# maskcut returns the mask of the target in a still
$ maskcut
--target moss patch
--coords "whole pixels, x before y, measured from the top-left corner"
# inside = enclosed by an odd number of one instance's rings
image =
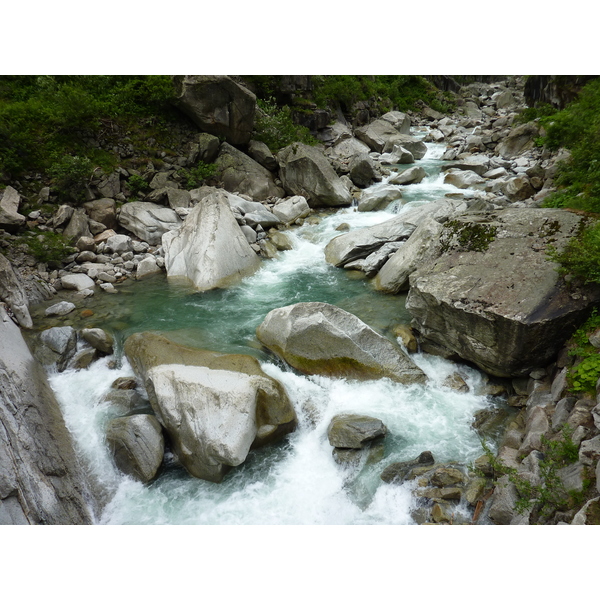
[[[490,244],[496,237],[497,227],[489,224],[476,223],[470,222],[465,223],[458,220],[451,220],[444,225],[445,229],[445,235],[443,235],[442,248],[444,252],[456,246],[462,249],[469,251],[483,252],[487,250]]]

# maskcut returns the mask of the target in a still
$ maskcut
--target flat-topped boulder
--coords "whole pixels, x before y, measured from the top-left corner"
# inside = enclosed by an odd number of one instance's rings
[[[244,235],[233,214],[226,195],[222,192],[216,191],[203,198],[192,210],[181,228],[164,234],[162,241],[165,253],[165,266],[168,278],[187,280],[199,291],[226,287],[255,272],[259,267],[261,262]]]
[[[303,373],[363,380],[385,377],[407,384],[426,382],[425,375],[399,347],[377,333],[354,315],[332,305],[319,302],[305,302],[271,310],[257,329],[257,336],[260,342],[278,356]]]
[[[443,254],[436,260],[420,266],[410,277],[410,289],[406,307],[413,317],[412,325],[420,334],[421,346],[425,351],[458,357],[471,362],[492,375],[503,377],[517,377],[549,364],[554,355],[586,317],[600,295],[597,287],[588,287],[581,290],[569,285],[558,273],[556,264],[549,260],[546,251],[550,244],[560,250],[582,225],[582,217],[564,210],[510,208],[499,211],[454,217],[445,223],[440,238]]]
[[[406,114],[396,111],[388,113],[366,125],[355,130],[356,137],[367,145],[372,150],[381,153],[388,139],[393,136],[400,134],[409,134],[410,130],[410,119]]]
[[[321,150],[315,147],[299,143],[293,143],[280,151],[277,156],[280,167],[280,176],[283,186],[288,194],[302,196],[306,198],[310,207],[329,206],[349,206],[352,202],[352,197]]]

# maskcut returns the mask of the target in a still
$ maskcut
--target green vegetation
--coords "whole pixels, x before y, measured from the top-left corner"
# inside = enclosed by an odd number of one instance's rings
[[[564,109],[550,116],[542,118],[540,122],[546,132],[543,140],[545,145],[551,149],[566,148],[571,151],[571,158],[562,164],[555,180],[560,190],[546,201],[545,205],[549,207],[567,207],[600,214],[600,79],[595,79],[582,88],[579,98]]]
[[[79,203],[85,200],[84,192],[86,183],[90,180],[93,172],[93,164],[91,160],[85,156],[67,155],[60,156],[54,153],[51,158],[53,161],[47,171],[52,178],[54,188],[63,199],[73,201]]]
[[[497,227],[488,224],[474,223],[467,223],[456,220],[451,220],[444,225],[445,229],[449,231],[450,237],[442,242],[442,248],[445,253],[453,244],[457,243],[460,248],[470,251],[484,252],[488,249],[489,245],[496,237]]]
[[[132,194],[136,196],[140,193],[146,193],[150,188],[149,184],[142,176],[133,174],[135,175],[131,175],[127,181],[127,185]]]
[[[578,460],[578,445],[572,441],[573,429],[568,425],[564,425],[561,431],[561,439],[551,440],[542,435],[542,458],[539,463],[539,468],[541,484],[537,485],[521,474],[514,468],[506,466],[503,462],[494,455],[483,439],[482,446],[496,475],[507,475],[510,482],[514,484],[517,491],[518,497],[515,508],[521,515],[531,508],[532,512],[532,522],[545,523],[558,510],[565,510],[581,504],[583,499],[581,492],[567,491],[558,473],[560,469]]]
[[[189,169],[180,169],[178,172],[184,184],[185,189],[190,190],[202,186],[205,180],[213,176],[217,170],[217,166],[214,164],[210,164],[200,161],[196,166]]]
[[[108,166],[115,161],[110,152],[100,150],[89,143],[92,138],[108,140],[124,136],[126,130],[139,128],[142,119],[146,128],[146,136],[157,135],[165,121],[177,118],[178,114],[169,102],[174,96],[173,85],[169,76],[4,76],[0,78],[0,175],[5,180],[15,179],[32,172],[54,177],[59,186],[64,183],[65,170],[83,168],[87,159],[96,166]],[[76,193],[67,182],[68,194]]]
[[[299,142],[310,145],[316,145],[316,140],[312,136],[307,128],[296,124],[292,121],[291,110],[289,106],[278,107],[274,99],[270,98],[265,100],[257,100],[258,108],[255,123],[255,132],[254,139],[265,143],[273,153],[294,142]]]
[[[588,319],[573,335],[568,343],[569,351],[569,355],[578,359],[573,367],[569,369],[568,376],[571,391],[576,392],[595,392],[596,383],[600,377],[600,354],[597,349],[589,342],[589,336],[600,328],[600,316],[595,308]]]
[[[64,237],[58,233],[47,231],[41,231],[36,229],[29,232],[20,241],[28,247],[28,253],[40,262],[49,264],[55,267],[60,267],[64,259],[71,254],[76,251],[73,247],[67,244]]]
[[[392,75],[376,76],[356,75],[313,76],[314,87],[313,98],[317,105],[323,108],[339,103],[343,110],[349,111],[355,102],[375,99],[383,112],[394,110],[404,111],[417,109],[421,103],[425,103],[433,109],[442,112],[449,112],[453,107],[451,96],[440,91],[431,83],[421,76],[411,75],[400,76]]]

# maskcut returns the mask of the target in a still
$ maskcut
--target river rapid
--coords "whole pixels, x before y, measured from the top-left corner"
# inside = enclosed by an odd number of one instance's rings
[[[320,301],[334,304],[358,316],[375,330],[393,339],[393,326],[411,321],[404,307],[406,295],[388,296],[374,292],[369,281],[356,272],[335,268],[325,262],[323,250],[341,223],[348,223],[352,230],[384,222],[413,202],[429,202],[459,189],[443,183],[440,158],[444,145],[428,144],[428,154],[418,162],[429,174],[420,184],[402,187],[403,197],[383,211],[360,213],[352,207],[318,215],[321,220],[285,231],[294,247],[266,261],[258,272],[231,289],[197,293],[185,286],[168,284],[164,276],[119,286],[120,294],[99,294],[86,301],[95,314],[84,321],[68,323],[78,327],[103,327],[117,339],[117,365],[112,357],[101,359],[85,370],[51,374],[50,379],[81,458],[112,498],[96,517],[97,524],[249,524],[276,525],[299,524],[412,524],[415,501],[411,494],[412,483],[391,486],[380,481],[380,473],[390,463],[416,458],[422,451],[431,450],[437,462],[450,461],[468,462],[483,454],[479,437],[471,426],[475,412],[490,406],[491,400],[478,392],[484,377],[473,369],[420,353],[412,357],[429,377],[428,384],[408,386],[386,380],[359,382],[300,375],[262,350],[253,332],[271,309],[303,301]],[[251,354],[259,359],[265,372],[283,383],[300,419],[298,429],[277,446],[252,451],[244,464],[232,470],[220,485],[192,478],[167,454],[162,474],[147,486],[118,473],[112,462],[104,441],[106,422],[119,415],[102,400],[116,377],[134,375],[130,366],[120,354],[123,340],[132,333],[145,330],[168,331],[171,339],[192,346],[218,351]],[[342,411],[363,414],[381,419],[388,429],[380,462],[369,464],[366,458],[355,471],[336,464],[326,433],[331,418]],[[445,378],[458,370],[469,386],[469,393],[459,393],[441,385]],[[458,509],[469,515],[467,506]],[[399,170],[414,165],[398,165]]]

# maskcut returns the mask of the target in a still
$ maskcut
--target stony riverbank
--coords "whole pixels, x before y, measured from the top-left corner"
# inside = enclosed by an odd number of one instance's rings
[[[181,152],[156,168],[150,160],[144,171],[119,168],[87,185],[88,201],[78,208],[64,204],[55,211],[44,201],[52,191],[40,189],[36,209],[21,216],[19,191],[7,186],[2,195],[3,234],[0,241],[9,260],[1,257],[0,290],[7,312],[22,327],[45,331],[34,336],[33,355],[50,369],[85,368],[94,360],[113,352],[111,335],[101,329],[48,328],[32,321],[27,305],[67,294],[68,299],[46,309],[46,317],[61,320],[92,294],[119,294],[119,284],[164,272],[171,281],[184,281],[200,291],[229,286],[256,271],[263,262],[290,248],[284,230],[314,219],[317,212],[355,204],[358,211],[379,210],[400,198],[408,186],[418,186],[426,174],[418,164],[427,151],[424,141],[446,144],[444,182],[457,188],[444,198],[403,211],[380,225],[342,233],[325,248],[327,262],[372,279],[375,290],[394,294],[407,289],[413,330],[402,332],[406,346],[476,365],[493,378],[488,391],[513,410],[480,414],[474,424],[485,436],[498,425],[504,430],[496,457],[485,453],[474,465],[437,463],[431,453],[386,468],[380,476],[389,486],[412,480],[420,505],[414,517],[418,522],[483,523],[594,522],[599,490],[597,396],[571,393],[565,376],[572,362],[563,346],[600,297],[596,288],[568,286],[544,255],[550,243],[561,248],[584,222],[580,215],[540,208],[541,201],[553,190],[553,179],[564,152],[552,153],[536,147],[537,123],[516,124],[515,118],[524,105],[522,80],[465,86],[458,94],[456,114],[446,116],[425,107],[418,115],[391,112],[358,127],[341,119],[318,130],[322,147],[293,143],[275,155],[251,138],[252,93],[228,78],[219,81],[238,110],[216,132],[209,125],[213,108],[197,103],[207,80],[188,78],[180,82],[180,105],[202,131],[181,142]],[[124,413],[110,427],[109,442],[119,468],[145,482],[158,473],[167,440],[191,475],[219,481],[227,470],[243,462],[251,448],[274,442],[294,429],[297,420],[278,387],[258,366],[239,366],[243,358],[196,358],[182,364],[172,357],[151,365],[137,365],[136,374],[150,399],[151,409],[132,391],[114,389]],[[327,375],[352,377],[367,365],[366,354],[378,356],[378,365],[409,361],[400,377],[423,377],[409,357],[363,331],[371,329],[342,316],[341,321],[358,343],[340,359],[340,340],[328,337],[327,311],[311,306],[301,327],[284,314],[274,332],[259,329],[258,340],[295,367],[317,373],[331,355],[337,359],[326,366]],[[363,461],[366,449],[376,469],[377,440],[385,436],[385,425],[356,414],[365,435],[351,443],[329,436],[336,460],[346,466]],[[74,244],[71,255],[57,264],[38,263],[18,246],[25,229],[59,234]],[[216,165],[210,184],[185,191],[179,171],[199,160]],[[203,396],[207,405],[172,400],[185,382],[186,397]],[[320,332],[319,357],[304,354],[314,331]],[[149,190],[131,197],[131,178],[143,178]],[[209,398],[219,397],[229,412],[213,414]],[[219,433],[223,422],[235,423],[236,439]],[[199,434],[195,423],[210,413],[213,425]],[[558,447],[570,450],[570,464],[550,450]],[[289,329],[301,350],[279,336]],[[552,499],[540,507],[540,493],[551,488]],[[215,372],[229,373],[227,382],[214,383]],[[144,404],[144,422],[132,414]],[[460,376],[447,384],[461,390]],[[1,497],[18,497],[16,486]],[[376,376],[396,373],[397,364]]]

